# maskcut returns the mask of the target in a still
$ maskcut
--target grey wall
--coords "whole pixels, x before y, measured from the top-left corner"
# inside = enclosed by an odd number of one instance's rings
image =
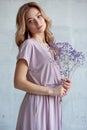
[[[16,58],[18,50],[15,44],[15,30],[16,32],[15,20],[18,8],[25,2],[29,2],[29,0],[2,0],[4,1],[0,1],[0,130],[15,130],[17,116],[18,114],[19,107],[25,93],[21,91],[14,89],[13,80],[14,71],[16,62]],[[73,46],[74,47],[80,51],[84,51],[87,55],[87,0],[37,0],[42,6],[45,10],[48,15],[52,20],[53,21],[53,25],[52,29],[54,34],[57,41],[65,41],[70,42]],[[72,81],[72,87],[68,94],[63,100],[62,108],[63,114],[63,130],[87,130],[87,64],[86,64],[82,67],[77,69],[73,76]]]

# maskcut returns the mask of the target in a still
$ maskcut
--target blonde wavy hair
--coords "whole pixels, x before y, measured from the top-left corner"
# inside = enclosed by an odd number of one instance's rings
[[[30,8],[34,7],[38,9],[42,15],[45,20],[46,24],[45,34],[45,38],[47,43],[51,43],[55,40],[54,39],[52,32],[50,30],[51,25],[51,21],[46,15],[42,8],[35,2],[31,2],[27,3],[20,7],[17,14],[16,21],[17,29],[15,38],[17,46],[19,47],[23,41],[29,38],[30,36],[31,38],[31,34],[27,31],[26,27],[25,18],[26,13],[28,12]]]

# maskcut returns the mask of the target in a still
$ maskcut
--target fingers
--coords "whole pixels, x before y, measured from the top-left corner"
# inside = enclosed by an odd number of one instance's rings
[[[61,85],[58,86],[54,88],[53,87],[54,93],[55,97],[56,95],[62,97],[65,95],[66,95],[67,90]]]
[[[67,79],[60,79],[63,81],[67,81],[65,82],[71,83],[71,80],[66,78]]]
[[[63,80],[61,85],[57,86],[56,87],[51,90],[53,90],[53,94],[54,96],[58,96],[62,97],[66,95],[67,92],[70,87],[70,82],[68,82],[64,80]]]
[[[70,87],[70,83],[64,82],[63,81],[63,86],[65,89],[69,89]]]
[[[65,96],[67,92],[67,90],[63,87],[61,87],[60,96],[61,97]]]
[[[65,89],[69,89],[71,85],[71,80],[67,79],[62,79],[62,85]]]

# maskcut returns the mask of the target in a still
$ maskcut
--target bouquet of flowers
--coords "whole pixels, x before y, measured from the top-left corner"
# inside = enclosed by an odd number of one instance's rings
[[[69,43],[65,42],[61,43],[56,43],[57,47],[58,45],[59,51],[59,58],[61,65],[61,72],[62,76],[67,78],[71,78],[73,73],[76,69],[78,67],[82,65],[83,65],[85,58],[84,54],[81,52],[79,52],[72,47]]]

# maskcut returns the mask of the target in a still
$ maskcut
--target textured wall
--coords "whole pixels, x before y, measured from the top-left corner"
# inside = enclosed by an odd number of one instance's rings
[[[15,20],[18,8],[25,2],[27,2],[30,0],[2,0],[4,1],[0,1],[0,130],[15,130],[17,116],[18,114],[19,107],[25,93],[21,91],[14,89],[13,80],[14,71],[15,67],[17,51],[17,46],[16,48],[14,37],[15,39],[15,32],[16,28],[15,24]],[[85,51],[83,52],[87,53],[87,0],[37,0],[43,7],[47,13],[50,18],[51,18],[53,22],[53,26],[52,29],[54,34],[57,41],[65,41],[69,42],[76,48],[80,51]],[[85,65],[77,70],[74,75],[72,79],[72,87],[70,91],[67,96],[63,99],[63,103],[62,107],[63,111],[63,130],[87,130],[87,87],[87,64],[85,64]]]

